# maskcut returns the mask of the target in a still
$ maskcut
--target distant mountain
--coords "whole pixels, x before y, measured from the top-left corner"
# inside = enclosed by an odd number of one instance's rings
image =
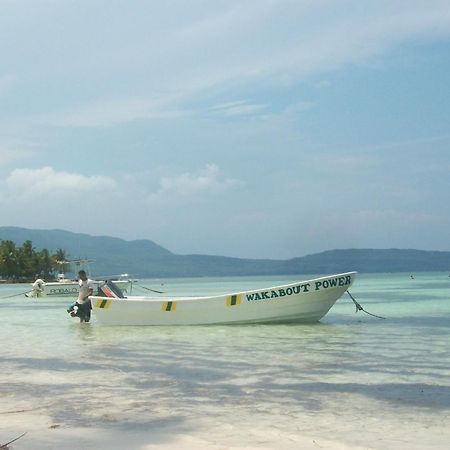
[[[340,270],[345,271],[357,270],[359,272],[373,273],[374,272],[397,272],[444,271],[450,271],[450,252],[446,251],[429,251],[409,249],[345,249],[341,250],[332,250],[293,259],[289,261],[289,266],[294,267],[301,273],[309,267],[314,267],[317,272],[322,273],[327,273],[340,267]]]
[[[104,236],[94,236],[61,230],[37,230],[14,227],[0,227],[0,240],[11,240],[20,245],[26,240],[31,240],[36,249],[46,248],[51,252],[61,248],[66,251],[68,259],[94,259],[91,269],[94,274],[103,275],[117,275],[125,272],[134,273],[141,268],[139,264],[145,264],[146,258],[159,258],[172,255],[170,251],[156,244],[150,240],[142,240],[126,241],[122,239]],[[131,267],[132,271],[126,268]]]
[[[36,249],[46,248],[52,252],[60,248],[64,249],[70,259],[85,258],[96,259],[91,268],[94,276],[107,276],[127,273],[136,278],[155,277],[221,276],[313,274],[335,273],[355,270],[359,272],[395,272],[450,271],[450,252],[392,249],[356,249],[332,250],[286,260],[256,259],[247,259],[205,255],[177,255],[149,240],[139,240],[127,241],[117,238],[74,233],[62,230],[36,230],[13,227],[0,227],[0,240],[11,240],[20,245],[26,240],[31,240]]]

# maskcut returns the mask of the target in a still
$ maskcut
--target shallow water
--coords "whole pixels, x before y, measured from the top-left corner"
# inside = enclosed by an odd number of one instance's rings
[[[411,279],[409,274],[360,274],[350,292],[369,312],[386,317],[383,321],[358,312],[347,295],[343,296],[319,324],[165,327],[106,327],[94,322],[81,325],[67,315],[68,298],[27,299],[23,296],[5,297],[27,291],[27,285],[0,285],[1,348],[0,353],[0,445],[27,431],[27,435],[13,444],[15,449],[143,449],[150,444],[177,448],[180,436],[196,437],[209,448],[237,448],[248,446],[270,448],[283,448],[303,437],[314,447],[332,448],[330,442],[346,447],[389,449],[448,449],[450,413],[450,279],[446,273],[422,273]],[[133,293],[143,293],[139,285],[173,294],[189,295],[219,293],[269,286],[306,279],[305,277],[266,277],[141,280]]]

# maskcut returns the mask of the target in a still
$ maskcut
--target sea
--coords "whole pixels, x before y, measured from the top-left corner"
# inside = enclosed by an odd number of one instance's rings
[[[0,284],[0,446],[20,436],[9,448],[14,450],[67,449],[97,450],[102,449],[294,449],[448,449],[450,440],[450,275],[446,273],[397,273],[393,274],[358,274],[350,292],[365,310],[383,319],[358,311],[348,295],[344,294],[320,322],[315,324],[285,324],[165,327],[108,327],[95,322],[81,324],[66,313],[71,298],[27,298],[23,295],[31,286],[23,284]],[[206,295],[269,287],[311,278],[303,276],[166,279],[137,280],[133,288],[134,294],[145,294],[144,288],[163,291],[170,295]]]

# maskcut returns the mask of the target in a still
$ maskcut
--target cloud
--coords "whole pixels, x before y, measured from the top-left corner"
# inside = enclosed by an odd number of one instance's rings
[[[114,180],[110,178],[102,176],[87,176],[75,173],[59,172],[50,167],[45,167],[38,169],[14,169],[6,179],[6,187],[10,195],[10,199],[16,199],[24,201],[33,200],[39,200],[47,202],[51,199],[82,194],[88,194],[108,191],[115,188],[116,184]]]
[[[253,115],[262,111],[268,106],[264,104],[253,104],[247,101],[243,100],[244,101],[229,102],[216,105],[210,108],[210,111],[217,115],[221,115],[227,117],[240,116],[244,116]]]
[[[83,104],[75,108],[50,114],[41,115],[37,117],[37,121],[54,126],[69,127],[103,127],[145,119],[169,119],[178,118],[187,115],[186,111],[171,110],[169,105],[170,99],[160,100],[150,100],[131,97],[129,98],[118,98],[106,100],[99,100]]]
[[[327,87],[322,75],[350,64],[363,65],[380,57],[399,45],[419,39],[446,39],[450,34],[450,9],[447,1],[383,1],[366,4],[363,9],[357,0],[341,3],[329,0],[276,2],[271,0],[228,1],[226,2],[191,2],[188,7],[181,0],[159,5],[131,4],[126,11],[117,4],[98,2],[91,8],[92,20],[85,22],[86,5],[78,6],[61,4],[44,7],[29,3],[30,16],[39,18],[39,33],[47,24],[50,30],[40,35],[38,50],[47,49],[40,59],[34,58],[37,44],[30,40],[19,42],[23,61],[27,61],[22,77],[27,78],[30,73],[38,80],[51,80],[55,82],[55,96],[65,95],[67,102],[42,103],[47,110],[37,114],[39,121],[59,126],[103,127],[140,120],[171,119],[193,114],[201,108],[196,102],[220,91],[225,99],[231,91],[240,91],[249,86],[260,86],[277,81],[281,87],[289,80],[294,84],[306,76],[318,76],[317,87]],[[261,103],[248,100],[214,110],[216,114],[225,117],[243,117],[270,109],[270,101]],[[111,25],[98,30],[96,17],[104,14],[106,4]],[[35,22],[29,22],[30,31],[17,22],[19,36],[37,31]],[[18,64],[15,53],[3,55],[5,64],[14,67]],[[14,81],[11,74],[0,76],[0,90]],[[15,15],[11,13],[11,26],[7,14],[3,20],[12,30]],[[63,43],[53,37],[64,29]],[[42,91],[39,85],[34,90]],[[73,95],[73,90],[82,95]]]
[[[222,193],[241,184],[240,180],[224,177],[218,167],[214,164],[207,164],[204,168],[195,173],[187,172],[178,175],[164,176],[160,177],[160,185],[158,190],[148,196],[148,201],[152,202],[165,201],[173,201],[191,199],[215,193]]]
[[[375,2],[362,9],[358,1],[347,1],[345,9],[338,1],[315,1],[279,2],[255,0],[244,2],[229,2],[226,11],[218,8],[203,15],[202,19],[174,31],[168,55],[176,55],[188,45],[191,61],[180,68],[179,75],[189,83],[201,80],[203,85],[190,85],[197,90],[229,84],[247,83],[278,76],[283,83],[287,76],[296,81],[299,76],[318,74],[349,64],[366,64],[368,58],[377,57],[401,44],[418,38],[439,39],[450,36],[450,9],[447,2],[435,1],[424,3],[419,1],[397,2]],[[206,53],[209,58],[201,58]]]

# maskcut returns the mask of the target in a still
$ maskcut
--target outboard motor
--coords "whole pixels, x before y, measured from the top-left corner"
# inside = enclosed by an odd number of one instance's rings
[[[98,286],[98,290],[97,295],[102,297],[121,298],[125,298],[125,297],[122,290],[113,282],[111,280],[107,280],[104,284]]]
[[[75,301],[67,310],[71,317],[79,317],[81,322],[89,322],[90,318],[90,310],[92,310],[91,300],[89,300],[83,304],[79,304]],[[101,284],[98,285],[97,296],[103,297],[118,298],[125,298],[125,297],[122,291],[116,284],[109,280],[108,280]]]

